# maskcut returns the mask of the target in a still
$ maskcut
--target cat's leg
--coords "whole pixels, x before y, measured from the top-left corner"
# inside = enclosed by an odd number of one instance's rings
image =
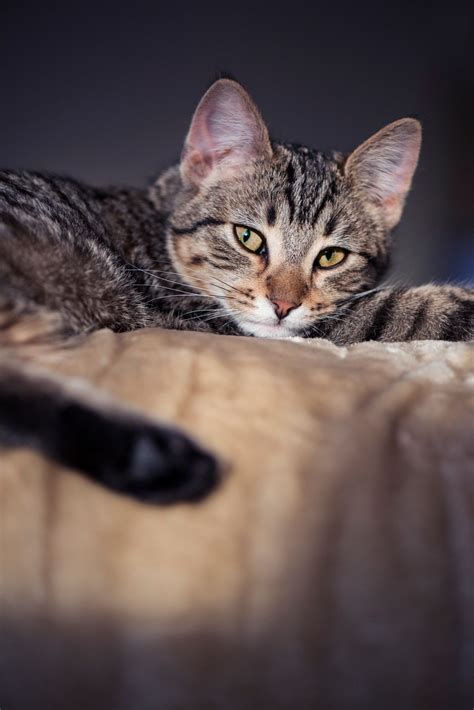
[[[178,430],[170,427],[159,426],[143,418],[99,400],[96,393],[85,385],[78,394],[69,384],[45,375],[39,375],[4,361],[0,366],[0,447],[27,447],[35,450],[61,465],[76,470],[96,482],[114,491],[131,496],[145,502],[159,504],[199,500],[215,487],[218,481],[216,460]]]
[[[340,317],[315,323],[314,331],[310,334],[317,337],[325,337],[340,345],[373,340],[387,342],[403,342],[419,340],[471,341],[474,337],[474,290],[455,286],[426,285],[417,287],[387,287],[370,292],[365,296],[356,298],[340,311]]]

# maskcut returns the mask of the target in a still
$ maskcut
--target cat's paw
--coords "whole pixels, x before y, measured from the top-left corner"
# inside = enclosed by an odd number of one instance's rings
[[[60,442],[61,462],[82,472],[92,479],[113,490],[149,503],[168,504],[183,501],[199,501],[215,488],[219,480],[217,460],[201,448],[177,429],[158,426],[134,417],[107,413],[74,403],[64,408],[61,413]]]

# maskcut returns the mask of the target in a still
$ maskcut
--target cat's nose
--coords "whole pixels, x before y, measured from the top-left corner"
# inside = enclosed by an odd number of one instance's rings
[[[281,320],[287,316],[290,311],[298,307],[300,304],[283,300],[272,300],[273,305],[276,313],[279,319]]]

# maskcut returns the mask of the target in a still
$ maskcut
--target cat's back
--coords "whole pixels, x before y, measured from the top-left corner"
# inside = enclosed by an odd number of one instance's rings
[[[67,176],[27,170],[0,170],[0,222],[14,214],[22,221],[39,223],[54,235],[63,232],[74,234],[77,229],[87,230],[98,236],[106,236],[108,222],[120,228],[135,228],[139,225],[148,226],[152,223],[155,229],[163,220],[163,215],[154,203],[150,200],[146,189],[123,187],[97,187]]]
[[[16,219],[23,225],[34,224],[41,224],[42,228],[39,233],[47,234],[52,237],[62,235],[73,234],[75,230],[97,232],[102,230],[100,203],[103,192],[69,177],[24,170],[17,171],[0,170],[0,199],[1,221]]]
[[[126,330],[145,325],[143,304],[127,265],[127,256],[141,240],[145,231],[159,231],[160,219],[158,213],[153,219],[151,205],[144,191],[137,190],[96,188],[67,177],[28,171],[2,170],[0,174],[0,297],[10,303],[38,307],[62,313],[69,329],[76,331],[98,327],[110,327],[116,330]]]

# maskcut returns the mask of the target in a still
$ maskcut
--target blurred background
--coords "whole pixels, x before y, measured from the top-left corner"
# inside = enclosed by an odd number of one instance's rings
[[[442,4],[301,2],[294,0],[284,5],[233,3],[174,3],[168,2],[101,3],[3,2],[0,35],[0,166],[37,169],[69,174],[99,185],[108,183],[144,185],[149,178],[177,159],[194,107],[211,80],[221,72],[231,73],[250,90],[276,138],[309,144],[320,149],[338,148],[347,152],[385,124],[404,115],[417,115],[425,125],[422,157],[402,223],[398,230],[394,278],[414,283],[435,279],[474,281],[474,4],[452,2]]]

